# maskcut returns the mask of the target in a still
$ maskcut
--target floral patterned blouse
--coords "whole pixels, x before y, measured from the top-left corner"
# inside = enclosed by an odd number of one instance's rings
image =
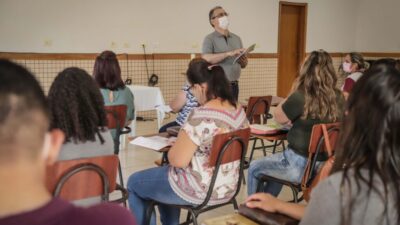
[[[169,169],[169,182],[175,193],[183,199],[193,204],[201,204],[206,196],[214,169],[214,167],[209,167],[209,159],[211,151],[211,147],[213,138],[216,134],[225,133],[249,127],[244,110],[240,107],[232,111],[226,110],[219,110],[208,108],[203,106],[193,109],[182,129],[187,133],[190,138],[198,147],[192,158],[191,163],[185,168],[176,168],[171,166]],[[235,192],[239,175],[239,160],[221,165],[212,196],[210,197],[209,205],[213,205],[226,202]]]

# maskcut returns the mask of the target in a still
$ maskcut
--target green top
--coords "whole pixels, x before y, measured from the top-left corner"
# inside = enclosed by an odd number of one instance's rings
[[[283,111],[291,122],[293,126],[289,131],[287,137],[288,143],[289,143],[288,147],[293,149],[296,153],[308,158],[308,151],[311,135],[313,125],[323,123],[327,123],[336,122],[338,121],[332,121],[308,118],[304,119],[301,118],[304,112],[305,98],[304,93],[297,91],[289,96],[286,101],[282,106]],[[339,110],[343,112],[344,103],[344,99],[342,94],[338,90],[337,94],[337,99]],[[317,160],[325,160],[327,159],[326,155],[320,155]],[[338,120],[339,122],[341,119],[341,113]]]
[[[133,120],[134,118],[134,97],[131,91],[126,87],[124,87],[124,88],[113,91],[113,101],[110,101],[109,94],[112,91],[108,89],[100,89],[102,95],[106,106],[119,105],[127,105],[127,112],[126,121]]]

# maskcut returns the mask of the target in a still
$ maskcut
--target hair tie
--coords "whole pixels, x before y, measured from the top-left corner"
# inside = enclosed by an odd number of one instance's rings
[[[211,65],[206,68],[211,71],[213,67],[218,66],[215,64],[213,65]]]

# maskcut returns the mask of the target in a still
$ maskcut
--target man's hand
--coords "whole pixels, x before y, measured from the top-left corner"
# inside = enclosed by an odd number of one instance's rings
[[[248,59],[246,54],[244,55],[243,56],[239,58],[238,63],[240,64],[241,68],[245,68],[246,67],[248,63]]]
[[[261,209],[265,211],[274,213],[279,211],[278,210],[279,206],[281,205],[283,201],[278,199],[275,197],[269,194],[263,193],[256,193],[247,198],[246,202],[246,206],[250,208],[257,208]]]
[[[226,53],[227,57],[233,57],[239,55],[244,51],[247,49],[244,48],[239,48],[241,49],[237,49],[227,52]]]

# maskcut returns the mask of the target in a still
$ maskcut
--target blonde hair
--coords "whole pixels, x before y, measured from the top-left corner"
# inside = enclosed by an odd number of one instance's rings
[[[305,119],[307,118],[334,121],[336,121],[339,117],[340,112],[337,100],[337,94],[341,91],[336,87],[337,79],[330,55],[323,50],[311,52],[309,56],[306,59],[301,68],[295,84],[294,89],[305,94],[305,101],[304,110],[302,118]]]

